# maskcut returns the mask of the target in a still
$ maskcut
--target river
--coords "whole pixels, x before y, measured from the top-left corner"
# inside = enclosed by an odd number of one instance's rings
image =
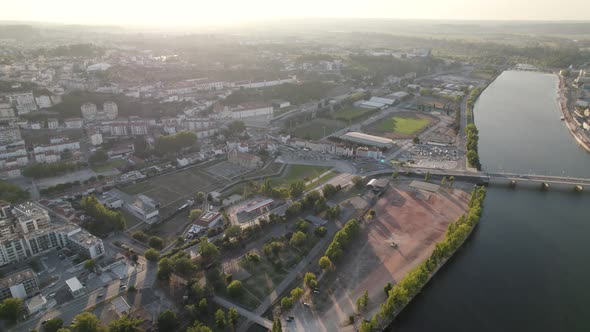
[[[481,222],[467,243],[399,316],[389,330],[398,331],[590,331],[590,320],[587,309],[590,298],[590,288],[586,283],[590,276],[590,217],[590,193],[580,195],[561,191],[542,192],[529,189],[489,187]],[[507,71],[498,77],[483,93],[475,105],[475,120],[480,132],[479,148],[481,161],[485,170],[590,177],[590,155],[577,145],[560,118],[556,95],[558,81],[556,75],[527,72]]]

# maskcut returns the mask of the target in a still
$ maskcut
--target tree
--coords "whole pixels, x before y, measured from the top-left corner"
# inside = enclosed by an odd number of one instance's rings
[[[57,332],[63,325],[63,320],[60,318],[56,317],[47,321],[43,326],[43,331],[46,332]]]
[[[103,163],[107,161],[109,157],[108,156],[107,152],[103,149],[98,149],[97,151],[88,158],[89,163],[94,164],[99,163]],[[65,159],[70,159],[68,158],[62,158]]]
[[[285,214],[286,216],[290,218],[296,216],[300,213],[302,208],[302,204],[299,202],[294,202],[286,209]]]
[[[360,312],[364,310],[367,307],[369,298],[367,289],[365,291],[362,296],[359,297],[356,302],[357,306],[357,311]]]
[[[373,330],[373,326],[371,322],[367,321],[363,321],[361,324],[359,331],[360,332],[372,332]]]
[[[195,195],[195,199],[196,203],[201,204],[205,201],[206,197],[206,194],[203,192],[199,192]]]
[[[166,310],[159,315],[157,325],[158,323],[158,330],[161,331],[174,331],[178,326],[178,321],[177,316],[174,312],[170,310]]]
[[[449,179],[449,186],[452,187],[453,187],[454,182],[455,180],[454,176],[450,176]]]
[[[215,316],[214,314],[216,324],[219,328],[223,328],[226,324],[226,320],[224,311],[222,309],[218,309],[215,313]]]
[[[142,321],[140,319],[136,319],[129,316],[124,316],[119,319],[110,322],[108,326],[110,332],[139,332],[139,325]]]
[[[273,322],[273,324],[271,332],[282,332],[282,327],[280,319],[275,319]]]
[[[425,181],[429,181],[430,177],[430,172],[426,172],[424,179]]]
[[[300,231],[297,231],[291,238],[289,244],[294,247],[301,247],[306,242],[307,238],[306,234]]]
[[[310,288],[313,289],[317,288],[317,279],[315,275],[311,272],[307,272],[304,276],[304,284]]]
[[[0,179],[0,200],[6,201],[10,203],[16,203],[28,199],[30,195],[28,191],[24,191],[23,189],[16,185],[7,182]]]
[[[219,258],[220,254],[219,250],[216,245],[210,242],[209,241],[207,237],[202,237],[200,240],[198,252],[205,260],[210,261],[215,261]]]
[[[232,308],[229,309],[228,314],[228,320],[231,326],[235,327],[239,318],[239,315],[236,309],[232,307]]]
[[[158,261],[160,254],[160,253],[158,250],[151,248],[147,250],[146,250],[144,254],[144,255],[148,261],[152,261],[153,262]]]
[[[71,326],[72,330],[76,332],[95,332],[99,331],[102,327],[97,317],[93,314],[89,312],[83,312],[75,317],[73,320],[74,323]]]
[[[443,176],[442,180],[441,178],[441,186],[444,187],[445,187],[447,183],[447,179],[446,176]]]
[[[148,240],[148,236],[142,231],[137,231],[133,233],[132,237],[136,240],[140,241],[141,242],[147,242]]]
[[[291,198],[296,198],[298,197],[304,192],[305,188],[305,182],[300,180],[299,180],[290,184],[289,189],[289,193]]]
[[[199,310],[201,313],[202,314],[206,314],[208,310],[208,303],[207,299],[204,298],[200,300],[198,304]]]
[[[152,248],[160,250],[164,248],[164,242],[160,237],[156,236],[152,236],[149,238],[148,245]]]
[[[334,185],[327,183],[329,184],[324,185],[322,191],[325,198],[328,199],[332,197],[337,194],[338,190],[337,189]]]
[[[163,280],[168,280],[172,272],[172,265],[173,267],[172,260],[169,258],[165,257],[161,259],[160,260],[158,264],[157,275],[158,279]]]
[[[286,312],[290,310],[293,306],[293,299],[290,297],[283,297],[281,300],[281,308],[283,312]]]
[[[197,321],[195,321],[192,327],[187,328],[186,332],[213,332],[209,327],[205,325],[201,322]]]
[[[193,264],[189,257],[185,256],[183,256],[179,257],[175,255],[172,260],[173,266],[174,271],[184,276],[189,277],[190,277],[192,273],[196,270],[196,266]]]
[[[356,176],[352,178],[352,182],[353,182],[355,188],[360,189],[364,186],[364,182],[363,178],[359,176]]]
[[[231,296],[235,298],[240,296],[243,292],[243,287],[240,281],[238,280],[234,280],[227,286],[227,290],[230,295]]]
[[[190,211],[189,215],[189,219],[192,220],[193,220],[199,217],[204,212],[200,209],[194,209]]]
[[[298,287],[292,289],[290,293],[293,300],[296,301],[300,299],[303,295],[304,294],[304,290]]]
[[[94,271],[96,267],[96,261],[92,260],[94,259],[90,259],[85,261],[84,266],[88,271],[93,272],[95,272]]]
[[[232,225],[226,229],[225,234],[228,238],[236,238],[240,236],[242,232],[242,230],[240,226],[238,225]]]
[[[394,179],[398,179],[399,177],[399,173],[398,171],[394,171],[392,174],[392,178]]]
[[[324,270],[328,270],[332,268],[333,264],[330,259],[330,258],[326,256],[322,256],[319,261],[319,263],[320,267]]]
[[[389,295],[390,290],[393,288],[393,284],[390,282],[388,282],[384,287],[384,291],[387,298]]]
[[[420,140],[418,136],[413,137],[413,140],[412,140],[414,144],[419,144],[420,142]]]
[[[314,233],[317,237],[323,238],[327,233],[327,229],[322,226],[320,226],[315,228]]]

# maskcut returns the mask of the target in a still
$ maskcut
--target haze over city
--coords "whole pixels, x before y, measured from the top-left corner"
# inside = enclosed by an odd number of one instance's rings
[[[218,1],[207,1],[173,0],[164,2],[149,0],[132,0],[126,1],[106,0],[98,3],[94,2],[70,0],[42,1],[33,0],[5,1],[0,14],[0,20],[87,24],[143,25],[172,26],[230,25],[261,20],[279,20],[285,18],[377,18],[448,20],[587,20],[587,2],[583,0],[552,1],[548,0],[531,1],[521,0],[498,0],[494,1],[452,0],[445,1],[429,0],[403,1],[377,0],[369,0],[361,2],[345,0],[332,0],[314,1],[310,0],[290,1],[257,0],[249,1],[232,0]]]
[[[274,1],[105,0],[100,2],[11,0],[0,3],[0,332],[257,332],[588,331],[589,257],[590,130],[590,25],[587,1],[462,0]]]

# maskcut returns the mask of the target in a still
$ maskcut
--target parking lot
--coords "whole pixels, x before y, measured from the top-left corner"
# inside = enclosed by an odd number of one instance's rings
[[[417,144],[409,148],[400,155],[400,159],[404,159],[413,162],[416,166],[420,167],[433,168],[452,169],[456,168],[460,157],[460,153],[456,147],[452,146],[444,146],[425,144]]]

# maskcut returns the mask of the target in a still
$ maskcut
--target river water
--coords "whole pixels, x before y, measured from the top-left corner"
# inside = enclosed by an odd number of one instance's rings
[[[392,324],[391,331],[590,331],[590,288],[587,283],[590,278],[590,192],[580,195],[563,191],[542,192],[517,187],[516,191],[500,187],[490,187],[485,203],[484,212],[479,225],[465,245]],[[506,71],[483,92],[474,109],[476,123],[480,132],[479,148],[481,161],[485,170],[590,177],[590,155],[577,145],[562,122],[556,99],[558,81],[555,75],[538,73]]]

